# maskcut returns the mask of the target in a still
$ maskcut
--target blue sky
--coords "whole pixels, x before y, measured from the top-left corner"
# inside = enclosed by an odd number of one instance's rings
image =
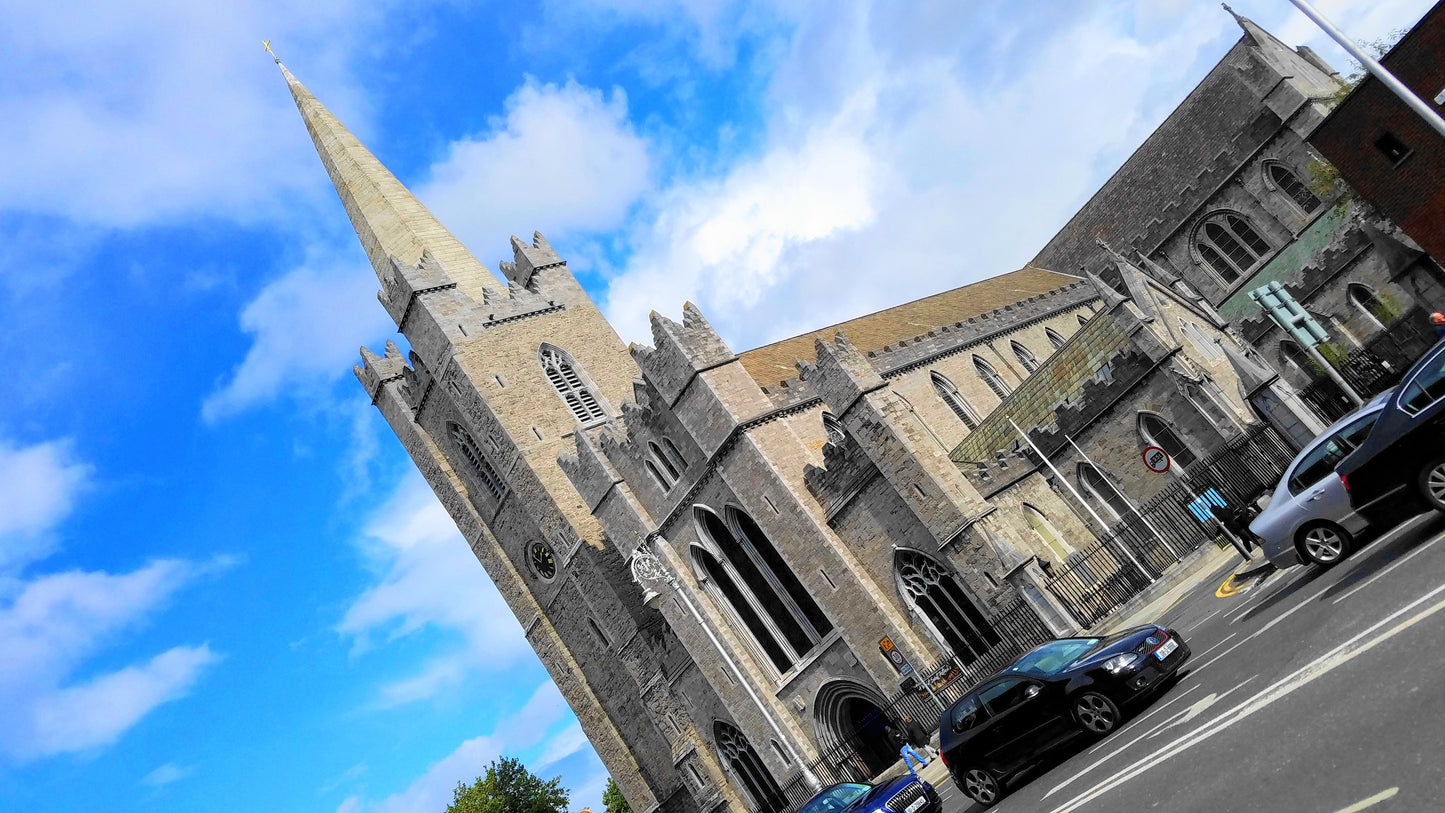
[[[1232,20],[1210,1],[737,3],[720,0],[551,0],[529,3],[131,0],[128,4],[0,0],[0,296],[7,322],[0,348],[12,371],[0,384],[0,809],[37,810],[441,811],[452,787],[504,753],[573,789],[574,808],[598,804],[605,773],[495,591],[349,373],[358,345],[380,346],[394,329],[373,296],[377,285],[275,69],[259,48],[261,38],[491,267],[507,255],[507,235],[544,231],[627,339],[646,339],[645,314],[695,301],[738,349],[998,273],[1023,264],[1239,36]],[[1318,4],[1361,38],[1413,23],[1429,0],[1334,0]],[[1285,38],[1345,61],[1281,0],[1239,0],[1235,7]]]

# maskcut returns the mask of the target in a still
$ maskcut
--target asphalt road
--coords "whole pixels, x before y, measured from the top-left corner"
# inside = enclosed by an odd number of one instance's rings
[[[1445,570],[1445,520],[1432,514],[1411,519],[1361,549],[1331,570],[1296,566],[1234,591],[1234,583],[1220,590],[1232,566],[1166,611],[1161,619],[1182,633],[1194,651],[1181,681],[1104,740],[1080,743],[1018,781],[994,810],[1000,813],[1098,811],[1250,811],[1327,813],[1445,811]],[[979,810],[947,779],[938,782],[945,813]]]

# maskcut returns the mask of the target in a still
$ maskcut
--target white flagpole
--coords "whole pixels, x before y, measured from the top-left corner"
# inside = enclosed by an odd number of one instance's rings
[[[1407,105],[1424,119],[1437,132],[1445,137],[1445,120],[1430,106],[1335,26],[1306,0],[1289,0],[1304,15],[1310,19]]]
[[[1022,431],[1011,417],[1009,422],[1020,436],[1024,439],[1044,463],[1075,498],[1095,519],[1104,530],[1110,527],[1087,501],[1086,502],[1072,485],[1042,452],[1027,434]],[[1157,581],[1149,572],[1134,556],[1127,546],[1120,544],[1126,556],[1145,577],[1149,580],[1151,584]]]
[[[1114,487],[1111,482],[1110,486],[1120,496],[1145,525],[1177,559],[1182,560],[1183,556],[1153,525],[1140,511],[1136,503],[1120,490]],[[1088,455],[1067,433],[1065,437],[1079,454],[1100,476],[1104,476],[1102,469],[1097,466]]]

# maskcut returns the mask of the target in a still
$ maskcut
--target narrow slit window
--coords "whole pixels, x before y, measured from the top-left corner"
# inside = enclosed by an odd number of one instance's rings
[[[606,415],[597,396],[571,357],[561,350],[551,345],[543,344],[539,350],[539,363],[549,381],[579,423],[587,424],[604,419]]]

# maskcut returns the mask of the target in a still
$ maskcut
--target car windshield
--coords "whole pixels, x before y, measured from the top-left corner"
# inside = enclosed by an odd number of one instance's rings
[[[1009,671],[1025,671],[1044,674],[1056,674],[1079,657],[1094,647],[1100,640],[1096,638],[1075,638],[1058,640],[1043,645],[1021,657],[1010,667]]]
[[[870,786],[862,784],[842,784],[825,790],[820,793],[800,809],[798,813],[833,813],[843,810],[869,792]]]

